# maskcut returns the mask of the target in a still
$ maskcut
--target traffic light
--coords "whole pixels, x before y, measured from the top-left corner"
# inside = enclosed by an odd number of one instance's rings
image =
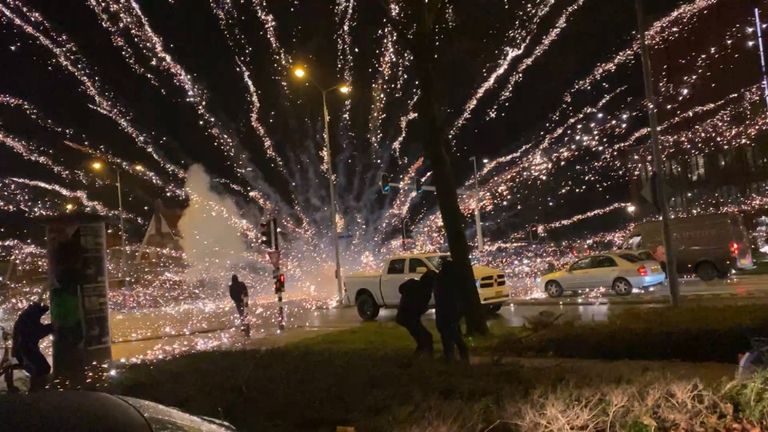
[[[389,193],[391,189],[390,180],[390,176],[387,174],[382,173],[380,183],[381,181],[381,189],[384,194],[388,194]]]
[[[285,275],[284,273],[280,273],[275,279],[275,294],[283,293],[285,290]]]
[[[272,218],[267,221],[260,224],[260,232],[262,237],[260,243],[270,249],[275,250],[279,250],[277,233],[278,231],[276,218]]]

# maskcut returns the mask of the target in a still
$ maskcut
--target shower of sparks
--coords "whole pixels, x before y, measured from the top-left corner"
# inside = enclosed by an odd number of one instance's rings
[[[19,45],[29,42],[46,50],[45,67],[75,78],[79,92],[86,94],[89,108],[105,116],[155,161],[140,171],[119,147],[90,142],[87,133],[18,96],[0,94],[0,108],[28,118],[58,139],[48,142],[12,131],[10,122],[0,123],[0,143],[16,158],[31,161],[56,175],[56,183],[17,175],[0,177],[0,212],[41,218],[79,210],[117,217],[120,212],[87,196],[88,177],[58,152],[67,151],[81,160],[98,159],[171,196],[188,199],[188,210],[235,229],[243,250],[224,250],[208,242],[204,232],[186,233],[201,242],[184,250],[128,245],[134,272],[131,290],[110,289],[116,342],[155,337],[180,337],[214,329],[231,329],[235,322],[218,280],[236,269],[254,291],[251,320],[271,323],[275,314],[261,303],[271,300],[270,271],[258,224],[264,217],[279,217],[284,269],[290,276],[288,296],[304,311],[327,307],[333,294],[332,234],[328,229],[327,172],[331,162],[339,167],[332,179],[339,189],[338,226],[346,238],[341,251],[343,272],[379,269],[385,256],[406,250],[429,251],[445,249],[444,230],[433,200],[406,186],[381,199],[377,177],[383,171],[405,186],[431,180],[430,166],[409,142],[408,125],[418,117],[414,109],[420,91],[410,72],[409,35],[395,30],[405,17],[402,2],[389,0],[368,59],[359,59],[356,43],[365,4],[354,0],[337,0],[327,8],[335,21],[336,76],[349,84],[365,66],[371,82],[352,83],[356,94],[365,94],[371,102],[365,113],[350,113],[352,102],[332,108],[332,143],[342,151],[332,161],[311,121],[300,119],[292,123],[308,127],[308,142],[288,142],[272,125],[290,106],[285,75],[293,64],[293,47],[302,28],[278,29],[279,8],[263,0],[210,0],[210,11],[233,58],[228,59],[241,82],[243,122],[236,124],[217,111],[212,85],[183,65],[183,56],[172,56],[174,38],[165,36],[135,0],[87,0],[88,5],[130,73],[165,97],[182,92],[181,104],[191,107],[205,135],[196,145],[213,147],[237,175],[211,178],[211,194],[228,199],[223,203],[181,184],[189,179],[186,156],[175,154],[161,131],[146,130],[103,75],[65,32],[20,0],[0,0],[0,25],[18,33]],[[473,181],[465,181],[460,191],[461,211],[469,217],[478,205],[486,223],[503,224],[510,213],[525,207],[538,213],[535,223],[546,239],[548,231],[577,227],[586,220],[626,213],[626,197],[610,197],[605,190],[640,176],[647,155],[648,130],[641,121],[645,105],[618,76],[637,64],[638,36],[627,31],[626,46],[592,66],[562,95],[562,104],[514,145],[504,146],[478,173],[479,193],[474,195]],[[768,116],[761,100],[768,97],[768,84],[748,81],[719,94],[716,100],[694,99],[710,75],[742,55],[746,46],[763,44],[759,10],[736,27],[718,29],[720,40],[676,60],[677,74],[661,68],[658,74],[663,155],[692,157],[712,151],[754,145],[755,137],[768,131]],[[464,125],[510,114],[509,100],[535,62],[550,54],[586,1],[574,1],[551,13],[558,0],[532,0],[519,6],[518,14],[500,33],[504,38],[467,101],[447,115],[450,141],[459,149]],[[597,234],[575,235],[564,242],[527,242],[527,229],[517,223],[504,241],[493,241],[473,259],[504,270],[519,296],[535,295],[535,279],[549,264],[562,265],[578,254],[621,245],[631,226],[626,225]],[[647,36],[653,50],[688,36],[697,21],[723,0],[690,0],[651,25]],[[172,342],[125,362],[157,359],[189,352],[237,345],[231,331]],[[23,274],[45,274],[45,249],[17,240],[0,241],[0,257],[16,263]],[[768,201],[763,194],[749,193],[736,200],[702,199],[678,215],[766,209]],[[29,278],[14,284],[14,296],[0,300],[0,318],[10,316],[31,300],[45,295],[45,287]],[[259,64],[244,22],[254,19],[269,48],[267,64]],[[600,204],[552,217],[546,211],[570,205],[568,199],[599,195]],[[449,8],[439,40],[462,23],[458,5]],[[265,86],[281,86],[285,107],[267,106]],[[192,256],[203,256],[212,273],[193,277],[196,264]],[[414,239],[402,242],[397,229],[404,220],[413,227]],[[114,275],[120,253],[109,250],[109,272]],[[262,68],[268,68],[274,80],[258,81]],[[241,137],[242,129],[255,133],[251,143]],[[628,150],[634,150],[631,163],[619,162]],[[143,226],[147,221],[126,212],[125,216]],[[293,13],[304,4],[296,1],[285,6]],[[351,148],[357,141],[368,145],[363,153]],[[287,192],[274,185],[281,181],[291,185]],[[308,325],[289,316],[289,325]],[[352,129],[358,117],[363,131]],[[672,172],[688,169],[674,164]]]

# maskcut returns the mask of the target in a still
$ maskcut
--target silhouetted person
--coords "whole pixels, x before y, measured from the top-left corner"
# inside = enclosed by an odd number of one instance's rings
[[[429,270],[418,280],[414,279],[410,279],[400,285],[399,290],[401,296],[396,318],[397,323],[407,329],[416,342],[416,356],[422,356],[432,357],[433,349],[433,339],[432,335],[421,322],[421,316],[429,309],[429,303],[435,283],[438,274],[433,271]]]
[[[0,359],[0,368],[3,372],[3,376],[6,384],[7,393],[19,393],[19,388],[15,386],[13,378],[14,374],[14,369],[21,369],[21,365],[17,363],[11,354],[11,333],[7,332],[4,327],[0,327],[0,333],[2,333],[2,338],[3,350],[2,359]]]
[[[49,307],[38,302],[34,302],[21,312],[14,325],[12,354],[30,376],[30,391],[34,392],[44,388],[47,377],[51,371],[51,366],[40,350],[39,346],[40,340],[52,333],[53,329],[51,324],[43,324],[40,319],[49,311]]]
[[[441,337],[443,348],[444,358],[447,362],[454,360],[454,348],[458,348],[459,356],[463,361],[468,362],[469,358],[468,348],[463,339],[459,322],[461,317],[459,302],[461,283],[453,261],[447,259],[443,264],[438,276],[437,284],[434,289],[435,305],[436,325]]]
[[[250,327],[247,321],[248,293],[246,285],[238,279],[237,275],[232,275],[232,281],[229,287],[230,296],[234,302],[239,316],[240,317],[241,329],[246,336],[250,337]]]

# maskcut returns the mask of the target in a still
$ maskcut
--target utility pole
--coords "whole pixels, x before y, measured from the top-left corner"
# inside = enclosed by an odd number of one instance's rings
[[[646,102],[648,106],[648,114],[651,133],[651,142],[653,154],[653,163],[655,174],[656,184],[650,186],[655,188],[657,200],[662,219],[662,232],[667,268],[667,274],[669,283],[670,299],[672,306],[678,306],[680,290],[677,269],[676,251],[671,231],[670,222],[671,218],[669,212],[668,202],[664,188],[664,171],[662,167],[662,157],[659,140],[657,104],[652,75],[652,67],[650,53],[646,38],[646,26],[642,0],[635,0],[638,28],[640,36]]]
[[[118,167],[116,170],[116,185],[118,194],[119,214],[119,218],[121,241],[121,276],[126,287],[128,286],[127,277],[127,261],[126,238],[124,219],[123,203],[122,198],[121,171]]]
[[[481,218],[480,211],[480,194],[479,189],[478,178],[477,159],[475,155],[470,158],[473,162],[474,174],[474,190],[475,194],[474,207],[475,222],[476,226],[477,244],[477,248],[478,252],[482,251],[484,247]]]

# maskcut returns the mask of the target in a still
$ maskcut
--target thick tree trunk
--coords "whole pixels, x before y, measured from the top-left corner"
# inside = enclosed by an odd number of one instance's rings
[[[420,94],[416,107],[425,154],[433,170],[433,181],[452,259],[457,264],[463,289],[461,293],[462,307],[466,321],[467,332],[471,334],[488,334],[488,329],[480,302],[469,257],[470,252],[465,233],[465,219],[459,207],[457,189],[448,152],[450,144],[447,135],[447,130],[441,127],[436,100],[434,81],[434,62],[436,51],[436,43],[434,27],[436,15],[440,9],[439,0],[421,1],[412,2],[417,22],[413,42],[414,52],[413,64],[420,87]]]

